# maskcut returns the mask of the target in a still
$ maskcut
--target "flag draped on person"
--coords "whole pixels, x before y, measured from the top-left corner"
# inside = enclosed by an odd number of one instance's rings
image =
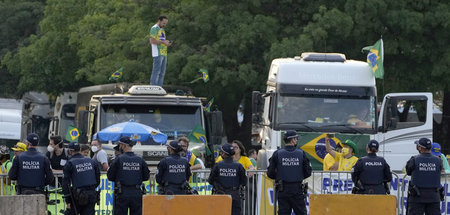
[[[376,78],[383,79],[384,73],[383,63],[384,59],[384,54],[383,41],[384,40],[380,39],[372,46],[368,46],[363,48],[362,51],[369,51],[368,55],[367,56],[367,61],[372,70],[373,73]]]
[[[111,80],[117,80],[122,77],[123,72],[123,68],[121,68],[117,70],[111,75],[112,76],[108,79]]]
[[[205,109],[208,113],[209,112],[211,111],[211,107],[214,101],[214,97],[212,98],[211,99],[207,104],[206,103]]]
[[[212,153],[208,146],[207,141],[205,134],[205,131],[201,125],[199,124],[194,128],[188,136],[188,139],[192,142],[203,143],[205,146],[205,151],[206,155],[211,155]]]
[[[69,127],[66,134],[65,139],[68,141],[72,142],[77,141],[79,136],[79,132],[77,128],[73,126],[69,126]]]

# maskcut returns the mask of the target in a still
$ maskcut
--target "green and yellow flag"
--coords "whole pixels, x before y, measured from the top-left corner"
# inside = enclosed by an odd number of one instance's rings
[[[200,71],[202,74],[202,78],[205,83],[209,81],[209,79],[208,70],[204,69],[200,69]]]
[[[384,54],[383,41],[384,40],[380,39],[372,46],[368,46],[363,48],[362,51],[369,51],[368,55],[367,56],[367,61],[370,67],[371,67],[375,77],[381,79],[383,79],[384,74],[384,70],[383,66]]]
[[[78,129],[77,128],[73,126],[69,126],[69,127],[66,134],[65,139],[70,142],[74,142],[78,141],[78,138],[80,134]]]
[[[205,145],[205,151],[206,155],[210,155],[212,154],[211,151],[208,146],[207,141],[205,134],[205,131],[201,125],[199,124],[194,128],[188,136],[188,138],[191,142],[204,143]]]
[[[123,72],[123,68],[121,68],[117,70],[111,75],[112,76],[108,79],[111,80],[117,80],[122,77]]]
[[[214,97],[212,98],[211,99],[207,104],[206,103],[205,109],[208,113],[209,111],[210,113],[211,107],[214,101]]]

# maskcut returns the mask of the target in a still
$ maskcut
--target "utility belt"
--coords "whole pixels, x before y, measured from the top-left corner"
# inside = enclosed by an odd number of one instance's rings
[[[89,202],[89,194],[95,195],[97,198],[97,202],[99,201],[100,195],[100,191],[96,191],[95,188],[95,186],[86,186],[82,187],[78,187],[80,188],[73,187],[71,188],[71,192],[70,194],[72,195],[74,203],[75,204],[78,206],[84,206],[88,204]]]
[[[19,195],[23,195],[40,194],[45,194],[44,188],[43,186],[31,187],[24,186],[20,185],[18,185],[17,187],[16,185],[16,190]]]
[[[129,185],[122,184],[119,182],[117,182],[115,188],[114,187],[115,194],[117,194],[119,195],[123,193],[123,190],[140,190],[143,195],[147,193],[146,187],[141,185],[143,184]]]
[[[408,196],[416,197],[420,197],[422,192],[435,192],[439,193],[441,202],[442,200],[443,202],[445,197],[444,192],[444,187],[438,188],[421,188],[415,185],[414,185],[410,182],[409,181],[408,192]]]
[[[233,197],[231,198],[239,198],[243,200],[245,199],[245,186],[233,187],[229,187],[227,188],[222,186],[218,184],[215,184],[213,187],[212,194],[229,194]]]
[[[303,184],[302,182],[287,182],[285,181],[279,180],[275,182],[275,186],[277,191],[282,192],[284,191],[284,188],[288,188],[286,187],[292,188],[296,187],[302,189],[303,191],[307,190],[308,186],[308,183]]]
[[[165,182],[163,183],[158,185],[158,194],[161,195],[170,194],[174,194],[167,191],[171,191],[166,188],[174,188],[178,190],[183,190],[187,193],[185,194],[192,195],[190,194],[198,195],[198,193],[196,190],[192,189],[191,188],[188,182],[185,182],[180,184]]]

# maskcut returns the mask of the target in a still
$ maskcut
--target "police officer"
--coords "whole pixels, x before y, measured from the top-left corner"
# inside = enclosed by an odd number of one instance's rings
[[[426,138],[421,138],[415,142],[417,150],[419,151],[419,155],[411,157],[406,164],[406,173],[412,177],[408,187],[407,212],[408,215],[423,215],[424,213],[427,215],[436,215],[440,214],[440,177],[442,166],[439,157],[431,155],[431,150],[432,142]]]
[[[14,160],[10,171],[9,176],[11,180],[17,180],[17,194],[27,195],[34,194],[44,194],[44,187],[47,185],[52,184],[54,177],[50,167],[50,163],[48,159],[42,154],[35,149],[39,143],[39,136],[31,132],[27,137],[26,143],[28,150],[25,152],[19,154]]]
[[[95,204],[98,200],[96,188],[100,183],[100,172],[99,167],[96,162],[89,158],[83,156],[80,152],[80,144],[75,142],[71,142],[68,147],[71,157],[64,167],[63,172],[62,187],[65,200],[67,204],[67,208],[72,211],[72,214],[93,215],[95,212]]]
[[[295,130],[288,130],[284,135],[285,148],[275,151],[270,159],[267,173],[269,178],[276,180],[277,187],[276,188],[276,193],[279,206],[278,214],[290,215],[293,209],[296,215],[301,215],[306,214],[306,209],[305,200],[306,196],[304,191],[306,191],[302,185],[302,181],[310,176],[312,172],[312,168],[306,155],[302,150],[297,148],[298,136]]]
[[[392,174],[390,170],[390,167],[387,163],[384,158],[376,156],[377,151],[378,153],[379,143],[375,140],[370,140],[366,147],[366,150],[368,154],[367,156],[358,159],[358,160],[353,168],[352,176],[352,180],[355,185],[354,191],[351,193],[362,194],[383,194],[390,193],[387,183],[392,180]]]
[[[171,195],[176,194],[189,194],[188,180],[191,175],[190,166],[188,160],[184,158],[180,157],[179,153],[183,150],[180,143],[174,140],[169,143],[167,148],[168,150],[169,156],[162,159],[159,163],[157,167],[158,172],[155,177],[158,184],[159,184],[158,191],[159,194],[167,194]]]
[[[213,187],[213,194],[226,194],[231,195],[232,199],[232,215],[241,215],[241,205],[240,190],[243,190],[243,186],[246,186],[247,182],[247,179],[245,174],[245,170],[241,164],[233,160],[233,155],[235,154],[234,147],[230,144],[224,144],[221,148],[221,155],[223,160],[216,164],[211,171],[208,181]]]
[[[114,159],[107,173],[108,180],[115,182],[114,214],[127,214],[129,209],[131,215],[138,215],[142,214],[142,196],[145,191],[142,186],[142,182],[148,180],[150,176],[150,172],[146,163],[143,159],[132,152],[132,148],[136,143],[128,136],[122,136],[118,142],[119,144],[119,151],[124,152]]]

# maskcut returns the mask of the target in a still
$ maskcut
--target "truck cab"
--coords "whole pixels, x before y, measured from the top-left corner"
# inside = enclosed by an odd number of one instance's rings
[[[332,146],[349,139],[357,144],[358,149],[357,158],[366,155],[365,146],[370,139],[377,139],[380,143],[380,155],[393,162],[393,169],[401,169],[397,162],[403,162],[404,157],[414,154],[415,147],[412,140],[419,137],[428,137],[432,129],[432,117],[426,116],[426,121],[420,122],[400,122],[400,118],[394,118],[406,115],[388,115],[396,108],[403,104],[409,109],[412,105],[417,108],[430,105],[432,101],[431,94],[416,94],[410,96],[406,94],[391,94],[386,97],[389,101],[383,102],[379,119],[377,109],[377,93],[375,79],[367,62],[347,60],[344,54],[328,53],[303,53],[301,57],[274,59],[269,71],[266,92],[253,92],[253,126],[258,128],[262,147],[258,167],[265,168],[274,151],[285,146],[281,137],[286,130],[296,130],[299,135],[299,148],[305,151],[311,162],[314,169],[321,170],[323,159],[327,153],[325,147],[325,133],[335,133],[335,137],[331,141]],[[399,149],[406,146],[398,142],[400,137],[410,140],[406,153],[398,157]],[[420,119],[425,121],[425,115],[417,112]],[[423,101],[418,103],[413,99],[418,99]],[[422,131],[425,133],[413,133],[417,131]]]
[[[193,129],[199,125],[208,133],[212,129],[206,129],[205,112],[200,98],[185,94],[181,91],[175,94],[169,94],[161,86],[143,85],[134,85],[125,93],[104,94],[100,95],[93,95],[90,100],[87,110],[87,121],[79,128],[86,131],[87,141],[90,142],[94,134],[103,129],[114,124],[129,121],[132,119],[136,122],[142,123],[160,131],[168,136],[168,141],[174,140],[181,136],[188,136]],[[141,155],[148,164],[155,165],[164,157],[168,155],[166,146],[150,139],[146,142],[138,142],[138,144],[132,148],[135,153]],[[205,152],[205,144],[200,142],[191,142],[189,146],[190,150],[197,150],[201,152]],[[103,148],[112,155],[113,142],[103,143]],[[213,125],[221,127],[221,120],[219,125]],[[211,138],[207,139],[214,142]]]

